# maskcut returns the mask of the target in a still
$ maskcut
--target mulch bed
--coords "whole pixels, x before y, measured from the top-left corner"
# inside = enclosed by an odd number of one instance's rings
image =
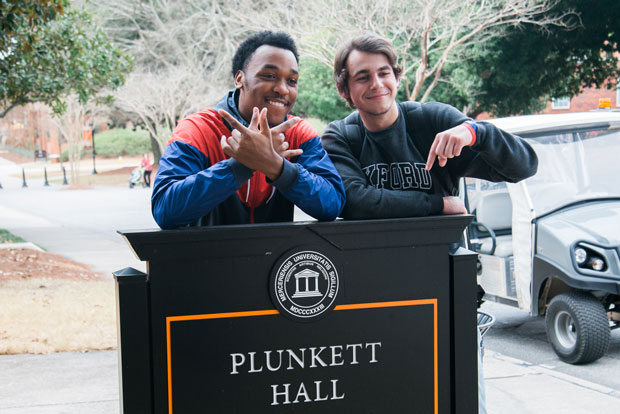
[[[26,163],[35,161],[34,160],[34,156],[31,158],[24,157],[18,154],[7,152],[0,152],[0,157],[15,163],[20,164]]]
[[[38,251],[31,249],[0,249],[0,281],[18,279],[43,278],[81,280],[100,280],[104,279],[103,275],[93,271],[86,265],[74,261],[52,253]]]

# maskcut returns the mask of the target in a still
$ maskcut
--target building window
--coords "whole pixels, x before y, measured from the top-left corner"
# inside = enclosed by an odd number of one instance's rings
[[[559,98],[552,98],[552,109],[570,109],[570,97],[561,97]]]

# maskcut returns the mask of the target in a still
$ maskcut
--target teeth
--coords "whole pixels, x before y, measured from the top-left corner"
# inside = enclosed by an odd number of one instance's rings
[[[286,105],[284,103],[270,100],[268,100],[268,102],[269,104],[283,107]]]

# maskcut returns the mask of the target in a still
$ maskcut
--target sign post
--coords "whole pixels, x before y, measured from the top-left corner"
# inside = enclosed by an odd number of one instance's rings
[[[139,258],[148,262],[148,275],[130,268],[116,273],[119,320],[119,350],[121,373],[121,405],[123,412],[182,413],[238,413],[259,412],[340,413],[344,412],[477,413],[476,284],[474,253],[463,250],[451,253],[450,245],[458,240],[472,216],[447,216],[412,219],[226,226],[163,231],[121,232]]]

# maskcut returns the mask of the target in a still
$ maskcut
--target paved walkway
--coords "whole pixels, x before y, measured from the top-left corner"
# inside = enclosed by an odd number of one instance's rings
[[[8,230],[14,234],[34,243],[46,250],[91,265],[95,270],[111,276],[111,272],[127,267],[132,267],[145,272],[146,266],[136,258],[117,230],[156,228],[150,209],[150,189],[144,188],[112,187],[101,187],[89,189],[72,189],[55,183],[45,188],[42,179],[30,180],[27,188],[22,188],[21,179],[13,177],[20,167],[0,157],[0,182],[4,186],[0,191],[0,228]]]

